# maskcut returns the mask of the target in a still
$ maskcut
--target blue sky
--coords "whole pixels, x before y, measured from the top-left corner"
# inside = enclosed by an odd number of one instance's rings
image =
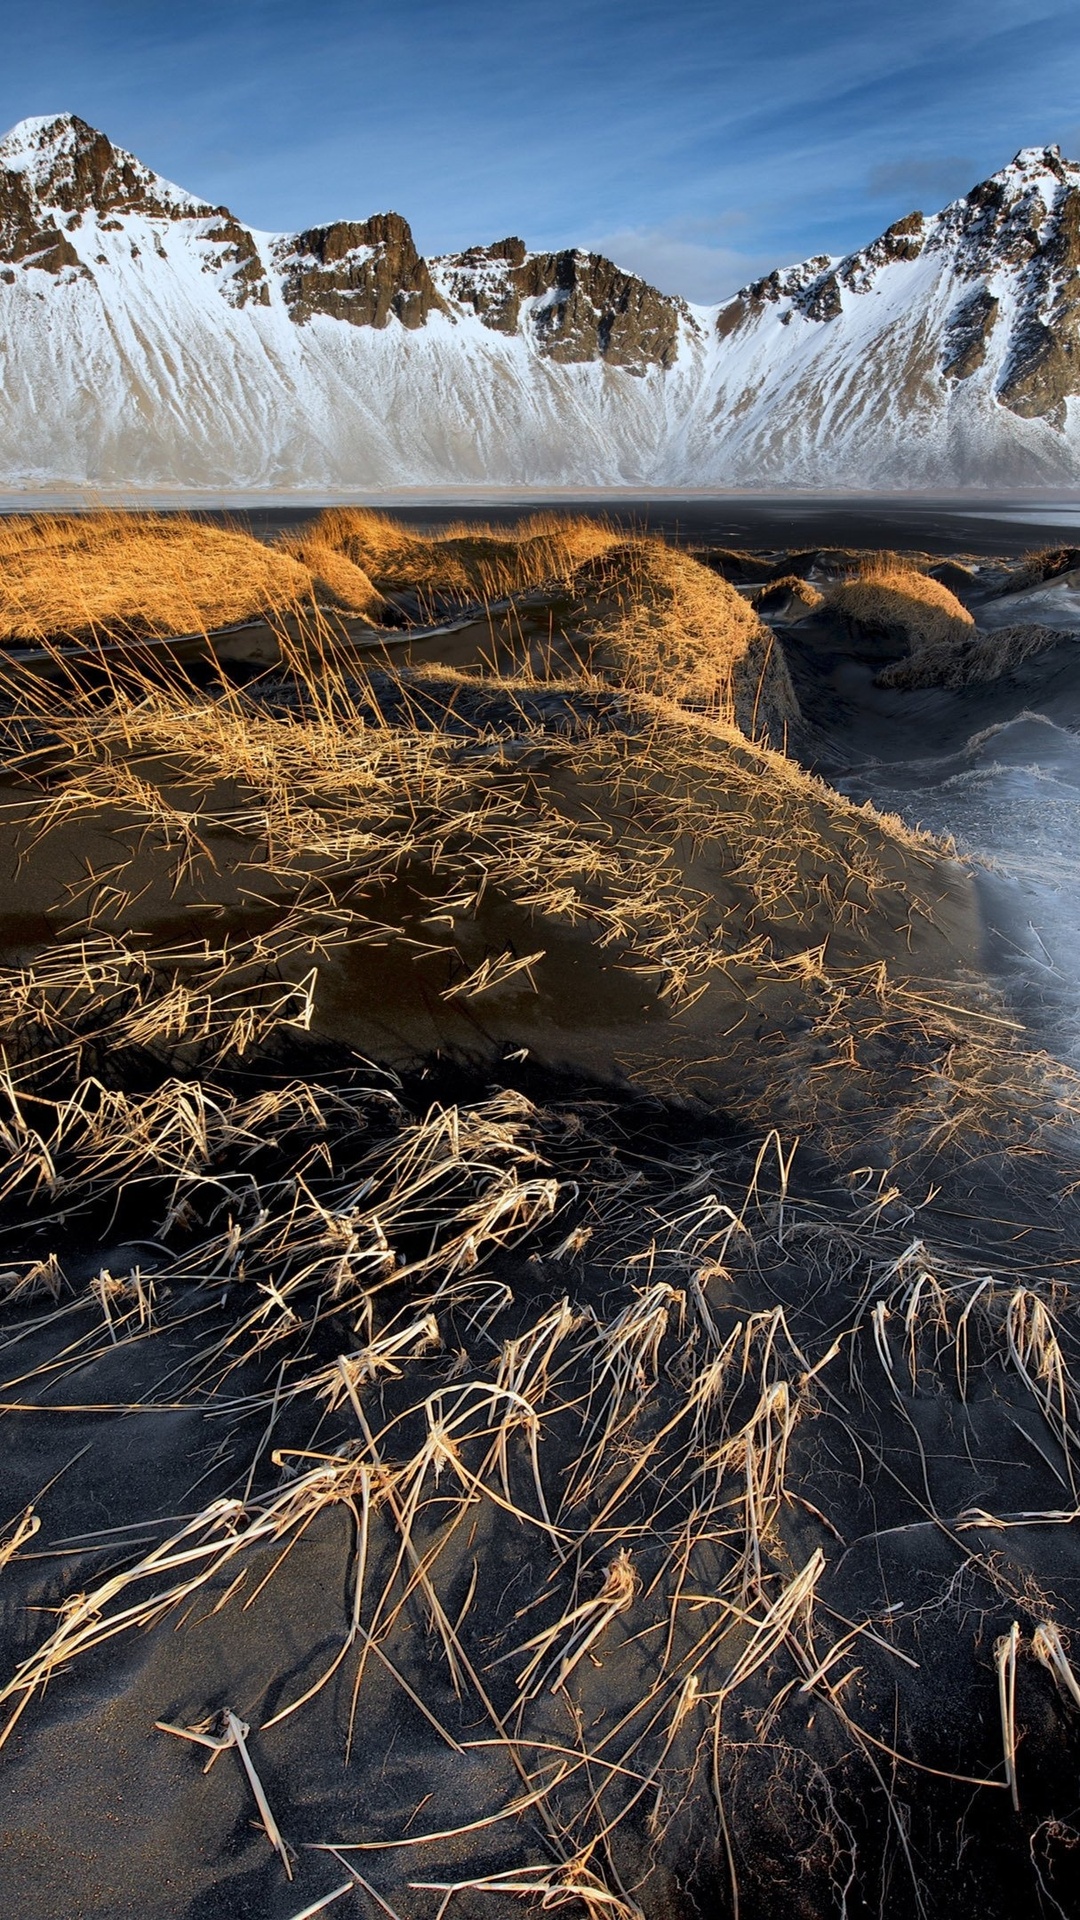
[[[408,217],[423,252],[443,251],[519,232],[532,246],[592,245],[690,299],[715,300],[767,267],[862,244],[915,205],[931,211],[1007,161],[1019,146],[1055,142],[1080,157],[1080,6],[1019,0],[649,0],[185,0],[40,0],[33,6],[9,3],[4,13],[0,124],[32,114],[74,110],[167,176],[261,228],[286,229],[393,207]]]

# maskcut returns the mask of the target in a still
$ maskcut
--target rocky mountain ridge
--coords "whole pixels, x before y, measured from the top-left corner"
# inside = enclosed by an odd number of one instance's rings
[[[917,211],[898,221],[868,247],[835,262],[823,256],[769,276],[740,291],[718,316],[719,329],[729,337],[766,302],[781,304],[781,321],[794,310],[811,320],[828,322],[843,311],[843,289],[856,297],[876,292],[878,271],[895,262],[945,254],[961,286],[957,302],[947,318],[940,369],[947,379],[968,380],[985,362],[1001,304],[994,277],[1009,274],[1014,300],[996,398],[1022,417],[1045,419],[1063,429],[1069,398],[1080,394],[1080,168],[1063,160],[1058,147],[1022,150],[1010,165],[930,220]]]
[[[391,211],[289,234],[265,234],[172,185],[73,115],[24,121],[0,143],[0,331],[8,371],[0,395],[0,476],[6,483],[367,489],[401,485],[604,486],[1015,484],[1080,479],[1080,170],[1054,148],[1031,149],[935,217],[912,212],[864,248],[842,257],[820,256],[761,278],[715,309],[693,307],[590,251],[533,252],[517,237],[425,260],[404,217]]]
[[[59,275],[66,266],[93,279],[92,267],[73,245],[67,233],[94,216],[103,224],[130,213],[191,225],[191,239],[216,252],[205,264],[227,270],[217,289],[235,305],[271,303],[269,275],[276,274],[291,318],[301,325],[318,314],[359,326],[384,327],[394,319],[410,330],[425,325],[433,310],[453,319],[457,308],[469,309],[489,328],[514,334],[529,307],[538,349],[559,362],[599,358],[640,372],[647,364],[669,366],[677,354],[679,322],[693,326],[688,307],[593,253],[532,253],[516,237],[429,263],[419,255],[406,219],[392,211],[359,222],[341,221],[270,239],[270,259],[264,266],[256,237],[224,207],[210,207],[163,180],[76,116],[22,122],[0,145],[0,267],[30,266]]]

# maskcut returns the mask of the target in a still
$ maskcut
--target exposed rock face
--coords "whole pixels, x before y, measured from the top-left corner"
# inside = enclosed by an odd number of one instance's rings
[[[221,291],[230,304],[240,308],[251,302],[266,306],[270,304],[271,296],[265,270],[251,233],[223,208],[215,210],[213,220],[203,231],[200,237],[209,255],[205,263],[206,271],[215,268],[222,272]]]
[[[1053,329],[1034,315],[1028,316],[1014,327],[1010,354],[999,391],[1000,399],[1016,413],[1026,417],[1043,417],[1059,429],[1065,426],[1067,397],[1080,391],[1080,360],[1076,353],[1075,318],[1070,313],[1068,334],[1057,338]]]
[[[959,380],[967,378],[983,364],[999,306],[998,300],[984,284],[963,298],[950,316],[946,326],[942,370],[946,377]]]
[[[79,258],[65,234],[60,231],[53,219],[43,215],[20,174],[0,173],[0,259],[8,268],[25,262],[55,275],[65,267],[80,268]]]
[[[879,239],[866,249],[865,258],[870,264],[879,265],[889,260],[912,260],[918,257],[923,247],[927,223],[922,212],[917,209],[893,223]]]
[[[818,321],[827,321],[836,318],[842,310],[842,301],[839,281],[836,273],[831,272],[820,277],[807,289],[796,297],[795,304],[806,317]]]
[[[393,316],[411,331],[424,325],[432,311],[447,311],[435,288],[427,264],[417,252],[408,223],[393,212],[374,216],[363,222],[336,222],[281,241],[275,252],[291,317],[301,323],[318,312],[357,326],[386,327]]]
[[[1003,403],[1024,417],[1043,417],[1060,429],[1065,423],[1068,397],[1080,394],[1080,191],[1074,186],[1064,187],[1045,226],[1039,246],[1031,258],[1024,304],[1016,323],[999,395]]]
[[[683,303],[665,295],[600,256],[576,252],[532,255],[520,270],[528,293],[534,299],[533,322],[547,355],[558,362],[580,362],[598,358],[635,372],[644,372],[648,366],[671,367],[678,351],[678,318],[689,315]]]
[[[827,255],[813,257],[786,270],[776,269],[743,289],[735,298],[758,304],[765,302],[776,303],[789,298],[798,299],[817,283],[818,278],[833,265]]]
[[[514,235],[487,247],[475,247],[458,254],[440,258],[432,263],[441,287],[451,302],[470,308],[489,329],[511,335],[518,330],[523,292],[521,272],[529,256],[524,241]]]
[[[754,320],[767,306],[790,306],[805,313],[808,306],[815,304],[818,285],[825,278],[835,283],[830,257],[821,254],[787,269],[776,269],[742,289],[720,309],[716,322],[716,331],[722,339],[734,333],[746,322]],[[823,312],[815,317],[831,317]]]
[[[1080,182],[1055,147],[1024,150],[1004,173],[978,186],[940,217],[934,246],[953,250],[959,275],[986,278],[1009,268],[1018,299],[997,390],[1000,402],[1022,417],[1043,419],[1060,430],[1065,426],[1068,398],[1080,392]],[[979,355],[970,366],[982,364]]]
[[[469,306],[489,328],[510,334],[519,330],[523,306],[528,303],[527,321],[543,353],[563,364],[601,360],[639,374],[651,367],[669,368],[677,358],[680,321],[697,329],[686,303],[659,291],[601,256],[570,249],[559,253],[529,253],[516,237],[435,262],[451,299]]]

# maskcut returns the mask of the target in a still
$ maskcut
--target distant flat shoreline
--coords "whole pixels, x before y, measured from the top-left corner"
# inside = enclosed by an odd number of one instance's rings
[[[763,492],[584,490],[510,492],[504,489],[336,493],[160,491],[98,493],[74,488],[44,492],[0,490],[0,514],[113,510],[188,512],[207,517],[238,520],[267,540],[333,505],[354,505],[390,513],[421,529],[434,530],[464,516],[507,525],[540,511],[602,513],[633,531],[650,530],[686,544],[759,548],[841,546],[982,554],[1013,554],[1044,543],[1080,541],[1080,493],[1029,490],[1000,494],[986,492],[886,493],[791,490]]]

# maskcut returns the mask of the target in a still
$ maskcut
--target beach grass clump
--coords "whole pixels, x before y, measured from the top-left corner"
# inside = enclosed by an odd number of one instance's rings
[[[824,595],[808,580],[794,574],[785,574],[753,593],[751,603],[759,613],[772,615],[787,621],[799,620],[818,610],[824,603]]]
[[[863,556],[856,572],[833,587],[826,598],[832,612],[865,631],[905,646],[910,653],[931,646],[963,643],[974,635],[975,619],[948,588],[899,555],[886,553]]]
[[[310,573],[317,603],[331,611],[338,612],[376,624],[384,623],[388,611],[386,602],[362,567],[329,541],[305,529],[278,542],[278,548]]]
[[[800,714],[782,654],[753,607],[720,575],[657,538],[625,541],[579,568],[572,583],[579,602],[570,618],[577,638],[588,642],[589,669],[621,686],[713,712],[734,722],[750,738],[765,738],[778,745]]]
[[[1080,547],[1051,547],[1025,553],[1016,569],[1010,572],[998,590],[1001,595],[1032,589],[1055,580],[1080,568]]]
[[[390,516],[369,509],[345,507],[326,510],[312,525],[308,537],[339,552],[359,568],[385,593],[413,593],[432,614],[447,605],[483,604],[568,577],[579,563],[615,544],[620,536],[604,520],[548,513],[531,516],[509,527],[461,522],[429,535],[415,531]]]
[[[12,878],[11,911],[32,942],[0,1000],[0,1040],[13,1061],[78,1056],[81,1071],[108,1076],[120,1051],[135,1048],[166,1074],[248,1057],[274,1027],[321,1031],[393,1064],[420,1063],[429,1048],[494,1060],[527,1029],[531,1047],[571,1064],[633,1059],[638,1084],[714,1095],[720,1079],[749,1115],[778,1110],[851,1137],[844,1106],[882,1103],[913,1046],[924,1070],[937,1048],[904,1001],[883,1025],[877,978],[842,986],[846,972],[888,952],[906,975],[916,949],[948,969],[953,886],[935,845],[849,804],[784,756],[756,747],[729,717],[591,680],[513,683],[441,670],[355,674],[355,656],[327,646],[301,651],[286,678],[244,690],[192,685],[178,666],[131,657],[110,662],[109,690],[49,684],[8,765],[12,795],[0,827],[0,853]],[[775,1035],[766,1060],[744,1009],[753,1002]],[[852,1079],[861,1028],[876,1037]],[[829,945],[829,975],[812,955]],[[925,933],[910,917],[917,896]]]
[[[312,597],[312,573],[288,552],[270,548],[239,529],[212,526],[186,515],[158,515],[108,511],[83,514],[17,516],[0,521],[0,641],[140,636],[151,637],[207,631],[271,612],[285,612]]]
[[[1011,625],[986,632],[971,631],[960,643],[938,643],[915,649],[911,655],[884,668],[876,678],[881,686],[912,690],[934,686],[955,690],[994,682],[1028,661],[1074,640],[1076,635],[1036,623]]]

